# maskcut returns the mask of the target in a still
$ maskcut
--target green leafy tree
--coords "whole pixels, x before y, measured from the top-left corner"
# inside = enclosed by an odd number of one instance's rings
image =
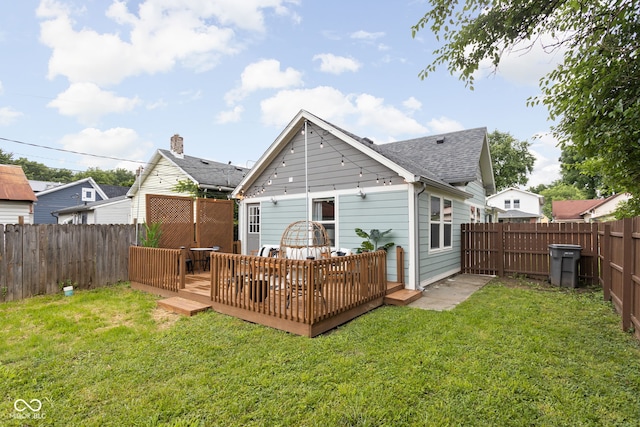
[[[13,161],[13,164],[20,165],[28,179],[35,180],[57,182],[65,183],[73,181],[73,172],[67,169],[61,169],[51,168],[41,163],[29,160],[23,157]]]
[[[226,193],[213,190],[209,189],[204,189],[200,188],[197,184],[190,180],[179,180],[175,185],[171,187],[172,191],[183,193],[188,193],[194,198],[203,198],[222,199],[226,199],[229,197]]]
[[[543,213],[550,219],[552,218],[552,201],[569,200],[583,200],[588,198],[585,192],[573,185],[566,184],[560,181],[555,181],[552,185],[538,193],[544,197]]]
[[[535,158],[529,151],[530,144],[526,141],[519,141],[510,134],[496,130],[489,135],[489,142],[495,181],[497,191],[512,187],[524,185],[528,182],[528,176],[533,170]]]
[[[98,168],[90,168],[85,171],[79,172],[74,175],[74,180],[78,180],[91,177],[97,184],[112,185],[125,186],[130,187],[135,182],[135,174],[132,172],[121,168],[113,170],[105,170]]]
[[[598,161],[588,160],[584,155],[577,153],[575,147],[571,146],[565,146],[561,152],[560,161],[562,180],[566,184],[573,185],[583,190],[588,198],[596,198],[600,195],[609,195],[602,182],[602,178],[597,165]]]
[[[0,149],[0,164],[13,164],[13,154],[8,152],[3,151],[5,150]]]
[[[598,164],[604,185],[616,192],[625,191],[640,199],[640,67],[638,40],[640,32],[640,0],[589,1],[585,0],[566,1],[517,0],[509,2],[490,0],[428,0],[429,10],[412,29],[414,35],[427,26],[443,44],[434,50],[435,59],[418,75],[424,79],[439,66],[444,64],[473,90],[474,76],[481,62],[488,59],[496,70],[503,55],[517,49],[522,52],[541,40],[542,35],[552,35],[555,41],[544,47],[551,53],[563,55],[563,63],[541,80],[542,97],[529,100],[531,104],[543,103],[548,109],[550,118],[558,123],[551,129],[562,147],[573,145],[577,154]]]

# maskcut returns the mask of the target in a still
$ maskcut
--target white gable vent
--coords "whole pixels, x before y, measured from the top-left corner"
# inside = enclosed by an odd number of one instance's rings
[[[93,188],[83,188],[82,191],[81,196],[81,200],[84,202],[92,202],[96,200],[95,195],[95,189]]]

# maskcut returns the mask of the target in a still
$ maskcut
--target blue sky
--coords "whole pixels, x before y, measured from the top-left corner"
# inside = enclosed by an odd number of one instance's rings
[[[423,1],[190,0],[105,1],[42,0],[38,1],[3,2],[0,8],[0,53],[4,59],[0,72],[0,138],[20,141],[24,144],[0,140],[2,150],[52,166],[84,171],[89,167],[134,169],[148,161],[157,148],[168,148],[171,135],[177,133],[184,137],[185,154],[251,167],[298,111],[302,108],[356,134],[381,143],[475,127],[508,132],[520,140],[529,140],[537,160],[529,185],[548,183],[559,177],[558,150],[550,132],[545,107],[526,107],[527,98],[539,94],[538,79],[556,65],[557,57],[545,54],[537,43],[528,54],[515,53],[506,58],[495,75],[481,68],[473,92],[443,68],[422,82],[417,75],[430,61],[437,42],[426,28],[412,39],[411,29],[429,6]],[[66,151],[94,154],[87,157]]]

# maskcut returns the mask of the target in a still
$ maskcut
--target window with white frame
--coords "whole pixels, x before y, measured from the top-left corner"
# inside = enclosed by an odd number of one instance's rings
[[[520,200],[518,199],[514,199],[513,201],[513,205],[514,209],[519,209],[520,207]]]
[[[258,234],[260,231],[260,209],[259,205],[252,205],[248,207],[248,232],[251,233]]]
[[[437,249],[450,248],[452,245],[452,230],[453,208],[452,201],[438,196],[431,196],[430,201],[430,249]]]
[[[505,200],[504,203],[504,208],[507,209],[511,209],[511,200]]]
[[[324,226],[331,241],[331,246],[335,246],[335,198],[331,197],[327,198],[315,199],[312,202],[312,221],[320,223]]]

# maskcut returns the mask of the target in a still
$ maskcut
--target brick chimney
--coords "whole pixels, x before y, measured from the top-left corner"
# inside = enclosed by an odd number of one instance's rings
[[[182,138],[179,134],[175,134],[171,137],[170,142],[170,150],[173,155],[178,158],[184,158],[184,153],[183,136]]]

